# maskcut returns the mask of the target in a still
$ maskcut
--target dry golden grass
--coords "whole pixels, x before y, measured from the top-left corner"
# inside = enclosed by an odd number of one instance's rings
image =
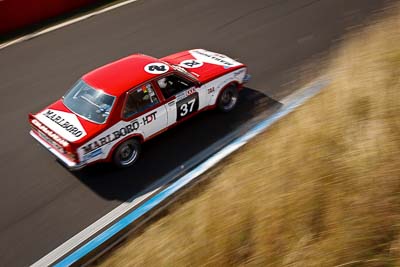
[[[168,215],[154,223],[141,235],[123,245],[99,264],[106,266],[400,266],[400,50],[400,12],[381,23],[372,25],[348,40],[335,57],[330,69],[333,81],[326,90],[251,142],[209,174],[211,181],[198,196],[182,204]]]

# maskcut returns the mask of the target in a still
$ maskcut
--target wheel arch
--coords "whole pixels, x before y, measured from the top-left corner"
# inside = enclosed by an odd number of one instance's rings
[[[139,141],[140,145],[141,144],[144,142],[144,138],[142,134],[134,134],[125,137],[113,145],[109,152],[106,159],[108,162],[112,161],[113,155],[115,151],[116,148],[124,142],[131,139],[135,139]]]
[[[210,106],[216,107],[218,103],[218,100],[224,91],[231,85],[235,85],[237,88],[239,90],[241,86],[239,82],[237,80],[234,80],[230,81],[223,86],[219,92],[217,96],[213,102]]]

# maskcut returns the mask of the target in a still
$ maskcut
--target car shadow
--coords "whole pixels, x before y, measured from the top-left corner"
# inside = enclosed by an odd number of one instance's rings
[[[109,200],[117,200],[125,202],[132,198],[132,196],[138,196],[147,192],[146,188],[174,169],[180,166],[186,161],[228,134],[237,129],[249,120],[268,109],[272,111],[277,109],[281,104],[275,100],[260,92],[249,88],[244,88],[240,93],[240,100],[236,108],[232,111],[228,113],[224,113],[216,111],[206,111],[143,144],[142,154],[141,157],[135,165],[131,167],[123,169],[118,169],[107,163],[97,164],[87,167],[79,171],[73,172],[74,176],[96,193],[102,197]]]

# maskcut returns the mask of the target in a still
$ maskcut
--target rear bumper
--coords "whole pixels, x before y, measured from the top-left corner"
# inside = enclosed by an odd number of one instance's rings
[[[86,165],[83,163],[77,163],[71,160],[59,152],[42,139],[40,136],[33,131],[31,129],[30,134],[32,136],[49,151],[59,159],[68,169],[73,170],[78,170],[84,167]]]

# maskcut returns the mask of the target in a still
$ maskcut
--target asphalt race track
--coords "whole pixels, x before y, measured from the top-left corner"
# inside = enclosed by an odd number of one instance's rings
[[[0,50],[0,118],[2,130],[0,144],[0,266],[25,266],[31,264],[124,201],[160,177],[265,109],[273,107],[275,102],[293,91],[288,85],[298,78],[297,68],[306,62],[337,45],[344,33],[354,26],[363,26],[375,12],[383,7],[388,2],[376,0],[312,0],[194,1],[140,0],[126,6],[12,46]],[[60,97],[80,75],[94,68],[132,53],[139,52],[159,57],[188,48],[204,48],[221,52],[236,58],[248,64],[253,78],[243,92],[240,105],[232,114],[221,114],[212,111],[202,114],[145,144],[143,158],[136,166],[125,170],[115,170],[106,165],[88,168],[73,174],[63,167],[28,134],[27,114],[40,109]]]

